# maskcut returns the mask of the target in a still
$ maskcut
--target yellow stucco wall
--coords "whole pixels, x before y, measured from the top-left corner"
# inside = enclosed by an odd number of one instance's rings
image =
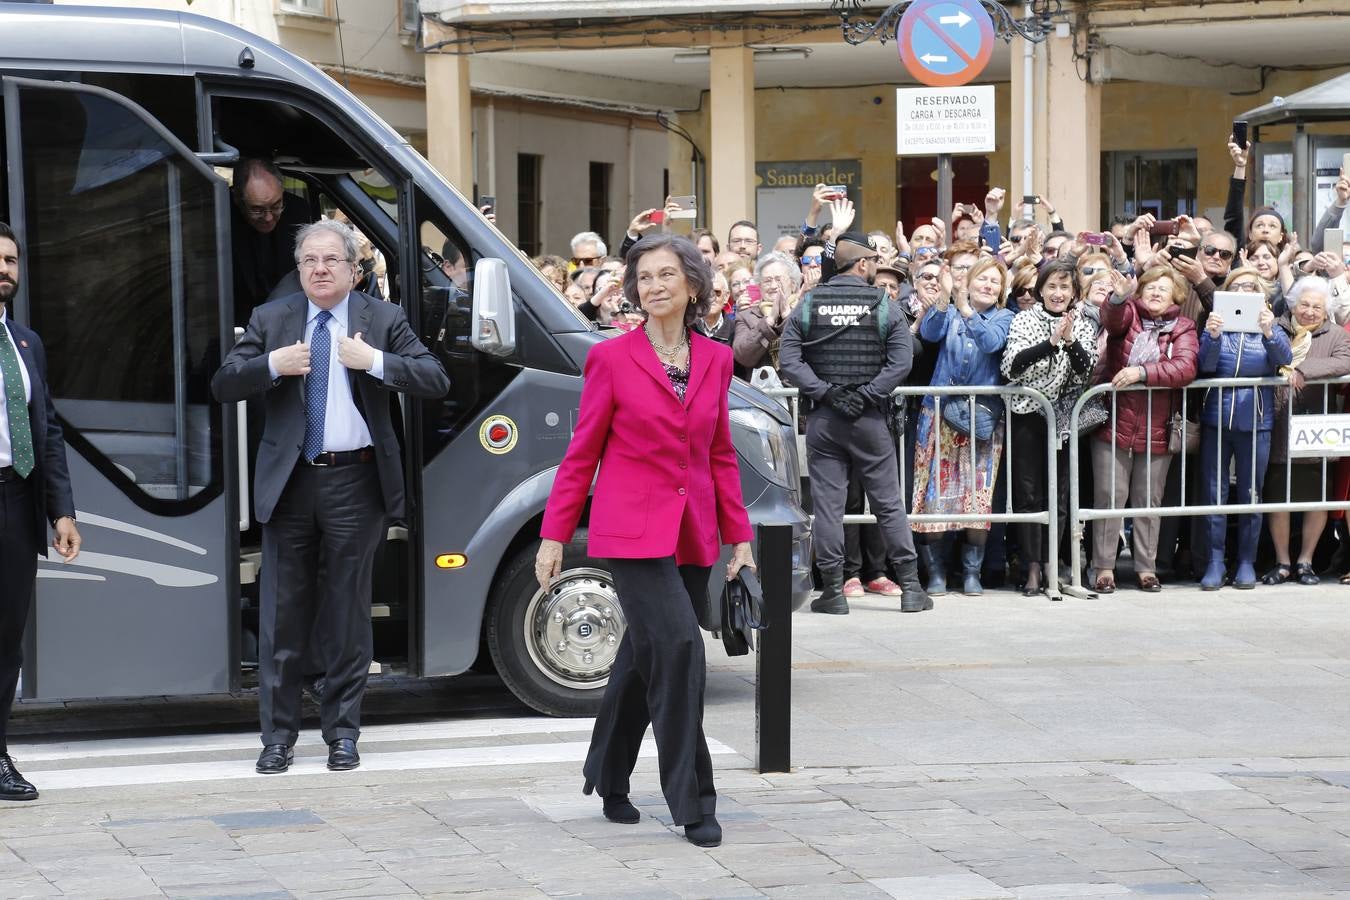
[[[761,89],[756,92],[756,157],[759,162],[802,160],[858,159],[862,160],[864,229],[892,229],[895,221],[895,85],[876,85],[856,88],[811,88]],[[1225,145],[1232,120],[1242,112],[1332,78],[1346,69],[1311,72],[1273,72],[1260,94],[1236,96],[1217,90],[1132,82],[1107,83],[1102,90],[1101,152],[1131,150],[1195,150],[1198,158],[1198,208],[1222,207],[1232,166]],[[1010,85],[996,84],[998,150],[989,155],[991,185],[1009,185],[1011,162],[1009,148]],[[677,193],[691,193],[689,146],[684,140],[670,139],[671,189]],[[679,113],[678,122],[690,132],[706,154],[709,141],[706,93],[701,110]],[[1288,129],[1268,133],[1266,138],[1285,139]],[[1312,130],[1350,133],[1348,126]],[[977,202],[980,198],[957,197],[958,201]]]

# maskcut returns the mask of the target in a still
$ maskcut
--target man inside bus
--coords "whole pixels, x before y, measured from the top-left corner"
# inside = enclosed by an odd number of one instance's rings
[[[441,364],[417,338],[398,305],[379,301],[355,290],[359,250],[355,231],[341,222],[322,220],[299,230],[295,254],[303,290],[254,309],[245,332],[212,380],[213,395],[223,404],[262,397],[266,416],[254,485],[255,513],[263,528],[259,638],[261,752],[255,770],[266,775],[288,770],[301,723],[301,681],[312,631],[321,637],[318,656],[326,665],[326,682],[319,708],[330,770],[351,770],[359,765],[360,708],[372,655],[370,611],[374,556],[391,520],[403,517],[405,489],[397,425],[390,414],[389,390],[428,400],[445,396],[450,383]]]
[[[15,234],[8,224],[0,222],[0,524],[0,648],[0,800],[34,800],[39,794],[15,767],[7,748],[7,724],[21,670],[23,637],[35,583],[38,554],[42,552],[50,522],[55,533],[53,546],[67,563],[77,556],[81,542],[74,520],[75,513],[62,430],[46,384],[46,358],[43,344],[34,332],[11,320],[8,308],[18,290],[20,248]]]
[[[266,301],[283,278],[296,269],[293,253],[296,231],[310,222],[309,211],[303,198],[284,190],[282,173],[271,163],[261,158],[240,158],[233,171],[231,230],[233,265],[235,324],[245,325],[253,309]]]

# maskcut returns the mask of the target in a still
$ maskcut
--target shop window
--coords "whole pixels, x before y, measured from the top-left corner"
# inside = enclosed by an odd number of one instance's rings
[[[518,225],[517,246],[528,256],[538,256],[541,252],[542,189],[542,156],[531,154],[517,154],[518,215]]]
[[[609,244],[610,188],[612,177],[612,164],[601,162],[590,162],[589,167],[589,230],[598,234]]]
[[[1119,151],[1108,153],[1107,168],[1110,173],[1109,190],[1102,191],[1107,205],[1103,212],[1103,227],[1115,215],[1134,216],[1149,213],[1160,219],[1197,214],[1197,163],[1195,150],[1182,151]]]

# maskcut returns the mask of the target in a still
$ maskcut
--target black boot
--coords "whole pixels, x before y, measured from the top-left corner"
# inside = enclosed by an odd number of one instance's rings
[[[851,611],[843,593],[843,568],[839,567],[831,570],[821,569],[822,585],[822,592],[810,605],[811,610],[815,612],[836,615],[846,615]]]
[[[981,572],[986,545],[966,543],[962,546],[961,556],[963,575],[963,582],[962,593],[969,596],[982,595],[984,591],[980,579]]]
[[[926,591],[931,597],[947,593],[946,576],[946,561],[940,534],[939,539],[934,545],[916,542],[916,551],[928,572],[928,581]]]
[[[925,591],[919,580],[917,558],[912,557],[895,565],[896,573],[899,578],[902,589],[901,604],[901,612],[919,612],[933,609],[934,605],[933,600]]]

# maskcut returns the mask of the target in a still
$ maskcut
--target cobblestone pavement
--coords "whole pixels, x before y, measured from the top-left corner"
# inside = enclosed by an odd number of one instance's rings
[[[715,850],[693,848],[668,822],[650,749],[639,764],[634,799],[645,815],[634,827],[605,822],[595,798],[581,796],[579,770],[590,723],[524,715],[415,717],[366,729],[361,770],[327,774],[317,735],[306,733],[291,774],[255,776],[256,735],[247,731],[187,733],[174,722],[193,716],[191,704],[161,704],[159,735],[46,741],[31,735],[11,749],[44,794],[37,803],[0,805],[0,896],[159,897],[900,897],[904,898],[1213,897],[1350,897],[1350,623],[1350,589],[1330,586],[1207,594],[1185,589],[1054,604],[1004,593],[941,599],[935,612],[901,617],[890,601],[868,596],[846,617],[794,616],[794,773],[762,776],[754,772],[753,660],[728,660],[712,644],[707,731],[713,743],[727,841]],[[19,719],[20,730],[52,717],[29,709]],[[427,692],[454,690],[454,681],[426,687]]]

